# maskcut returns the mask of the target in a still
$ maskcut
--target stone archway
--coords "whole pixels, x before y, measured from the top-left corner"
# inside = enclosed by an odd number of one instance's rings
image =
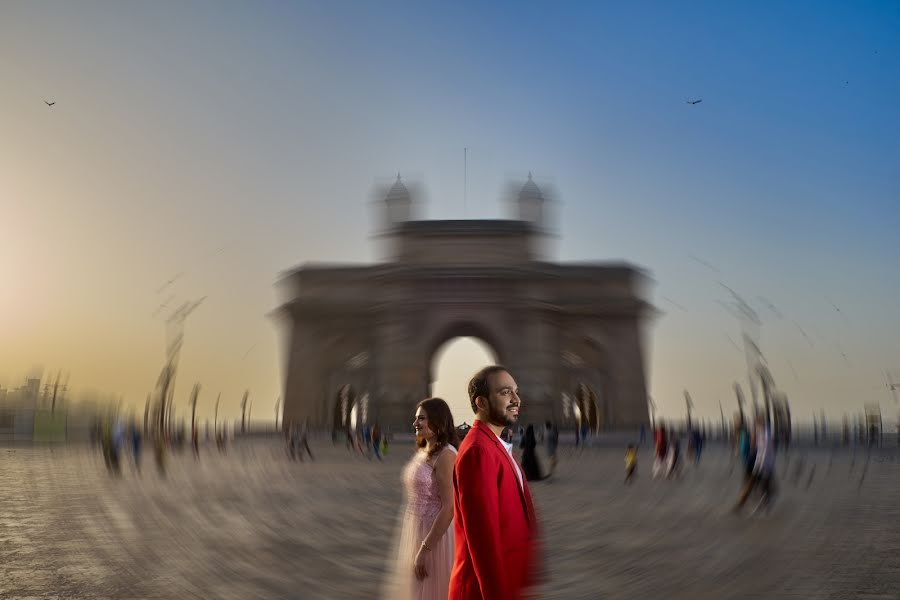
[[[556,263],[538,255],[546,233],[530,220],[513,219],[426,221],[411,220],[409,214],[394,211],[380,234],[388,251],[380,263],[364,265],[305,265],[290,272],[278,283],[288,294],[278,314],[284,316],[290,336],[286,349],[284,420],[310,417],[316,426],[325,428],[336,423],[334,402],[339,385],[350,383],[359,397],[370,391],[367,421],[379,420],[382,427],[406,430],[413,404],[429,394],[434,376],[434,354],[446,341],[458,337],[477,337],[493,350],[499,363],[509,367],[524,394],[528,421],[558,420],[560,393],[574,394],[582,381],[594,391],[597,407],[587,411],[601,427],[636,427],[648,421],[646,380],[641,326],[651,307],[643,298],[645,272],[623,263]],[[368,354],[367,366],[355,370],[348,368],[347,359]],[[567,352],[578,356],[582,365],[574,368],[559,357]],[[401,185],[385,198],[386,204],[397,204]],[[534,201],[530,184],[522,202]],[[602,352],[584,340],[598,338]]]
[[[453,337],[438,346],[432,354],[428,366],[429,371],[428,396],[441,398],[448,403],[455,425],[471,424],[474,416],[467,392],[467,385],[472,375],[485,366],[499,363],[498,355],[492,346],[479,337],[468,336],[464,337]]]
[[[597,400],[597,394],[593,388],[587,384],[582,382],[579,385],[575,395],[575,403],[578,408],[580,425],[586,424],[588,429],[593,433],[597,433],[600,429],[601,423],[600,411]]]
[[[427,373],[427,380],[429,384],[435,380],[435,357],[439,350],[448,343],[458,338],[473,338],[477,339],[490,349],[496,358],[496,364],[505,364],[504,359],[505,353],[502,349],[501,335],[495,332],[493,327],[485,323],[472,320],[460,320],[445,325],[432,335],[425,350]]]
[[[560,413],[562,420],[556,425],[561,426],[570,426],[575,418],[575,407],[574,400],[569,392],[563,391],[560,397],[561,406]]]
[[[564,406],[564,415],[568,411],[568,419],[564,418],[564,423],[580,426],[584,420],[592,431],[597,431],[617,425],[614,407],[616,395],[615,379],[610,375],[611,367],[610,356],[603,341],[592,336],[584,335],[570,335],[565,338],[561,358],[562,377],[559,384],[563,391],[564,404],[568,401],[568,407]]]

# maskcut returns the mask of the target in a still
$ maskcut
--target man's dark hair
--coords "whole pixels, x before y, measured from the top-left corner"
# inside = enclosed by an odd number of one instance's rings
[[[478,413],[478,408],[476,402],[476,398],[480,396],[488,398],[490,394],[490,389],[489,380],[492,375],[499,372],[510,372],[506,368],[500,365],[492,365],[483,368],[472,377],[468,385],[468,394],[473,412]]]

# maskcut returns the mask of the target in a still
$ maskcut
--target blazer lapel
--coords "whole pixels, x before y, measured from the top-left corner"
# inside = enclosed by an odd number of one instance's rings
[[[473,430],[475,428],[487,437],[493,444],[497,451],[501,453],[508,462],[509,466],[512,471],[512,476],[516,479],[519,496],[526,518],[530,526],[534,523],[534,515],[530,495],[527,489],[523,471],[519,468],[519,473],[522,473],[522,478],[520,483],[519,477],[516,471],[518,464],[513,456],[508,452],[499,439],[488,426],[484,425],[481,421],[476,420],[473,424]]]
[[[529,524],[533,529],[536,522],[534,510],[533,500],[529,489],[526,484],[524,491],[524,499],[526,507],[526,513],[527,519]]]

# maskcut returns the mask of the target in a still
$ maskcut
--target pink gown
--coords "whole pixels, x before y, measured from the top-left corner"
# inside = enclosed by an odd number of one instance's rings
[[[425,461],[425,451],[418,451],[402,470],[406,496],[406,505],[401,516],[402,522],[398,543],[398,551],[384,599],[394,600],[447,600],[453,559],[453,521],[439,541],[434,543],[426,559],[427,576],[422,582],[416,579],[413,565],[415,557],[441,508],[442,504],[433,466]],[[451,445],[441,452],[456,451]]]

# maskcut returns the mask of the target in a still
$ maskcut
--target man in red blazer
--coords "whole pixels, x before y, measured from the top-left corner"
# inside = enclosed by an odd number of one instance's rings
[[[455,553],[448,600],[515,600],[523,597],[524,590],[536,581],[537,528],[532,499],[522,471],[512,455],[512,446],[499,439],[503,428],[515,424],[518,420],[521,402],[515,380],[507,370],[500,366],[489,366],[477,373],[469,383],[468,391],[471,404],[476,415],[473,425],[460,446],[454,471],[454,519]]]

